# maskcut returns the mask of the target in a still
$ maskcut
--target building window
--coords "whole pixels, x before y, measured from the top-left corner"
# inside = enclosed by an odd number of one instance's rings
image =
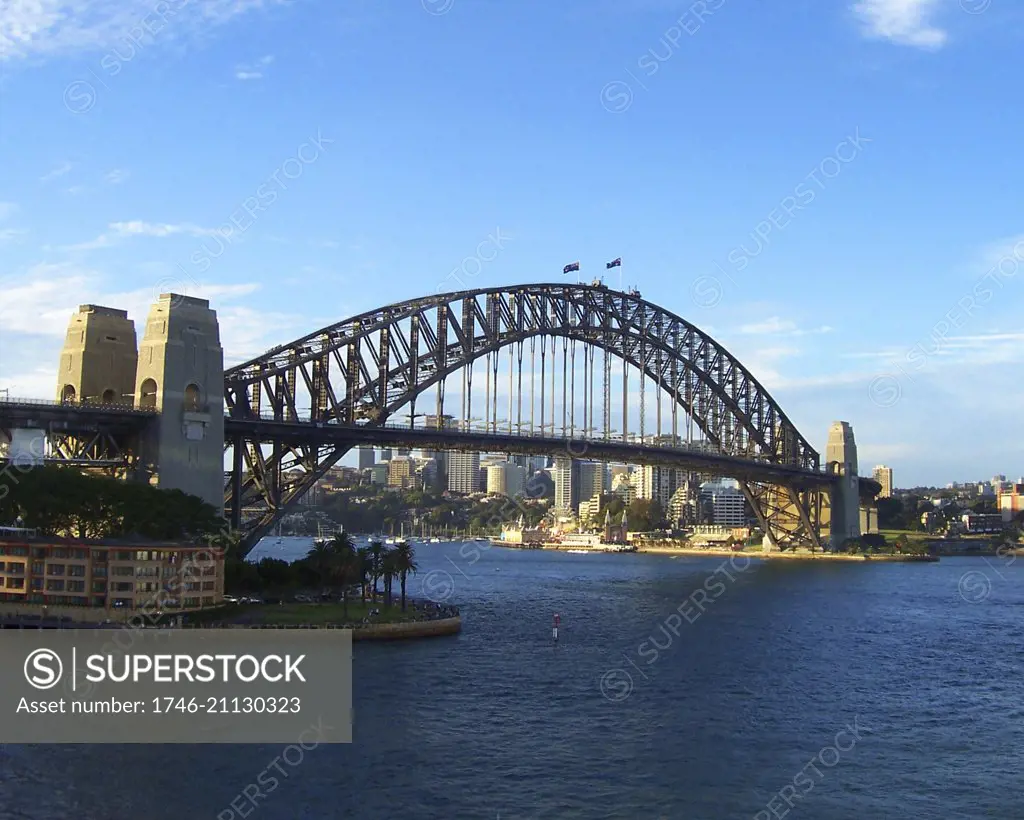
[[[54,576],[63,576],[65,573],[65,565],[61,564],[52,564],[47,567],[47,575]]]
[[[193,383],[186,386],[184,394],[184,410],[187,412],[199,412],[201,408],[201,394],[199,386]]]
[[[86,574],[86,568],[82,565],[69,565],[67,568],[67,575],[74,577],[84,577]]]
[[[62,393],[62,401],[65,403],[74,403],[76,398],[76,391],[74,385],[68,384],[64,386]]]
[[[24,589],[24,578],[16,577],[8,577],[6,580],[6,587],[11,588]]]
[[[92,591],[101,593],[106,591],[106,581],[96,581],[94,580],[92,584]]]
[[[140,387],[140,397],[139,401],[140,407],[150,409],[155,409],[157,402],[157,392],[158,388],[155,380],[151,378],[147,378],[142,383]]]
[[[46,581],[46,591],[64,591],[64,580],[57,580],[51,579]]]

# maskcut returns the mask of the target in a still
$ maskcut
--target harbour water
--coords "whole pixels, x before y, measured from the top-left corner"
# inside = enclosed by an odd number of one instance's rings
[[[354,742],[346,746],[320,746],[282,760],[282,746],[26,746],[0,749],[0,818],[111,820],[364,818],[368,820],[404,818],[670,818],[676,820],[785,817],[830,820],[861,818],[1024,818],[1024,795],[1013,773],[1024,742],[1020,636],[1024,602],[1024,560],[948,558],[937,564],[828,564],[638,554],[578,556],[562,552],[509,550],[474,542],[416,545],[420,573],[410,582],[410,594],[459,604],[465,623],[459,636],[399,644],[362,644],[355,647]],[[253,806],[241,794],[269,768],[278,784]],[[281,557],[297,557],[309,544],[269,538],[263,549]],[[554,613],[560,615],[559,642],[550,637]]]

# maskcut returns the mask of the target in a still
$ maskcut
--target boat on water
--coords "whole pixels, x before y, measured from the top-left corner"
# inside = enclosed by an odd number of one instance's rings
[[[586,549],[570,549],[565,551],[566,553],[571,554],[594,554],[598,550]]]
[[[437,537],[433,537],[429,539],[429,543],[440,543],[441,539]]]

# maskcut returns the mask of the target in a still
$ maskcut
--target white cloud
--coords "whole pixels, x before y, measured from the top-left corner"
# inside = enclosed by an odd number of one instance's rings
[[[5,297],[0,306],[0,388],[10,389],[12,395],[49,399],[55,390],[58,359],[69,319],[80,304],[97,304],[126,310],[139,335],[143,332],[149,309],[161,293],[170,291],[208,300],[219,317],[226,364],[230,365],[258,355],[273,346],[298,336],[308,329],[309,316],[263,312],[245,305],[245,298],[257,292],[261,286],[256,283],[225,284],[207,283],[184,287],[172,279],[163,279],[133,290],[119,292],[110,288],[100,271],[68,263],[36,265],[18,276],[0,280]]]
[[[39,181],[45,183],[62,176],[71,171],[73,167],[72,163],[65,161],[58,166],[41,177]],[[0,46],[3,46],[2,33],[0,33]],[[2,54],[2,49],[0,49],[0,54]]]
[[[263,69],[274,61],[273,55],[267,55],[255,63],[248,65],[241,65],[236,67],[235,74],[236,79],[243,80],[248,80],[261,79],[263,76]]]
[[[0,231],[0,244],[11,242],[17,238],[28,233],[27,229],[3,228]]]
[[[140,236],[145,237],[165,238],[178,235],[196,237],[224,236],[231,234],[229,229],[204,228],[187,223],[178,224],[158,223],[150,223],[138,220],[110,223],[107,232],[89,241],[68,246],[66,250],[91,250],[110,247],[127,238]]]
[[[852,11],[861,21],[865,35],[875,39],[883,39],[897,44],[932,50],[940,48],[947,42],[947,32],[932,25],[930,21],[939,5],[938,0],[860,0],[852,5]]]
[[[739,329],[739,334],[750,335],[776,335],[799,336],[828,333],[833,329],[826,325],[815,329],[800,329],[794,321],[784,320],[777,316],[773,316],[761,322],[743,325]]]
[[[11,241],[20,236],[25,235],[28,231],[24,229],[9,227],[0,227],[0,244],[4,244]],[[18,208],[16,204],[7,202],[0,202],[0,223],[4,222],[17,212]]]
[[[189,2],[155,3],[151,0],[3,0],[0,9],[0,62],[36,57],[108,51],[117,45],[125,49],[150,40],[171,40],[205,32],[251,10],[282,4],[285,0],[193,0]],[[129,32],[140,27],[151,32],[133,45],[128,38]]]
[[[122,169],[114,169],[105,175],[105,181],[109,184],[119,184],[124,181],[129,177],[129,172]]]

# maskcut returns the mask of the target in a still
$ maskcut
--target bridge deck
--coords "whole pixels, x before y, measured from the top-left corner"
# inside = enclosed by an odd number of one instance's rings
[[[346,425],[330,423],[282,422],[265,419],[244,419],[225,417],[225,435],[226,439],[241,436],[251,439],[274,440],[295,444],[336,444],[382,448],[407,447],[411,449],[442,450],[461,450],[542,455],[600,461],[658,465],[714,474],[745,480],[765,482],[780,481],[802,488],[826,487],[836,480],[834,475],[770,462],[680,448],[630,442],[510,433],[478,433],[394,426]]]
[[[136,430],[145,426],[157,415],[155,411],[120,405],[74,405],[55,402],[19,398],[6,400],[0,398],[0,428],[8,429],[15,428],[43,429],[56,432],[82,432],[94,430],[101,426],[107,429]]]

